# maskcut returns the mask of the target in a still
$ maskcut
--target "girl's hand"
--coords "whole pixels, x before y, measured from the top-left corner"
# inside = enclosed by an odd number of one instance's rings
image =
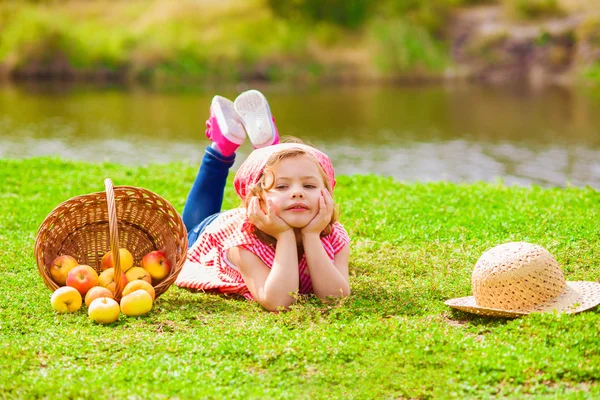
[[[263,212],[260,206],[258,197],[253,197],[250,201],[248,206],[247,213],[248,219],[260,230],[278,240],[281,234],[291,229],[291,227],[282,219],[276,215],[274,206],[271,200],[267,200],[267,213]]]
[[[327,189],[321,189],[321,196],[319,199],[319,211],[310,223],[300,230],[302,234],[313,233],[321,234],[321,233],[327,226],[330,222],[334,209],[333,199]]]

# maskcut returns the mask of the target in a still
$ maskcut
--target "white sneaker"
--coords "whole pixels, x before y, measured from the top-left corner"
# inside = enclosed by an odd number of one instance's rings
[[[234,108],[233,101],[218,95],[213,97],[210,108],[210,116],[206,123],[207,128],[206,133],[207,137],[217,144],[222,154],[228,156],[234,153],[237,149],[244,141],[246,137],[246,133],[241,120]]]
[[[279,135],[266,98],[262,93],[256,90],[250,90],[240,94],[234,101],[234,107],[244,126],[247,135],[255,148],[260,148],[279,143]]]

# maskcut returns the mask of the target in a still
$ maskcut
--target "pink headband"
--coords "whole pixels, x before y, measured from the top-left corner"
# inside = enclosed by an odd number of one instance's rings
[[[282,143],[254,150],[238,169],[234,179],[234,185],[236,192],[241,199],[245,199],[252,186],[258,182],[262,174],[268,160],[273,154],[286,149],[299,149],[304,151],[314,157],[323,169],[329,182],[332,191],[336,184],[333,166],[329,157],[322,152],[312,147],[303,144],[295,143]]]

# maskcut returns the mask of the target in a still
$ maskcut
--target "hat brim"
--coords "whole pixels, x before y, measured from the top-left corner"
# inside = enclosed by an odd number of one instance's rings
[[[510,318],[515,318],[537,312],[551,312],[555,311],[560,313],[575,314],[593,308],[600,304],[600,284],[595,282],[583,281],[570,281],[566,283],[564,291],[557,297],[545,303],[527,310],[505,310],[478,306],[473,296],[451,299],[444,302],[444,304],[456,309],[470,313],[486,316],[492,316]]]

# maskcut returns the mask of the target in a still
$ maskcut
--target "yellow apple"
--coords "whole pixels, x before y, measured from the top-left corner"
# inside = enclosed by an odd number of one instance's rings
[[[79,265],[78,261],[73,257],[69,255],[61,255],[54,259],[49,269],[52,278],[58,285],[63,286],[65,285],[67,276],[69,271],[76,266]]]
[[[108,289],[113,293],[115,293],[116,287],[116,283],[114,279],[114,268],[110,268],[100,273],[98,282],[99,286],[104,287]],[[125,274],[121,272],[121,289],[127,284],[127,279]]]
[[[122,295],[125,296],[139,289],[146,290],[151,296],[152,300],[156,299],[155,298],[155,290],[153,286],[148,282],[144,280],[139,280],[134,280],[128,283],[123,290]]]
[[[78,265],[70,270],[68,274],[67,273],[66,285],[73,287],[78,290],[81,296],[85,296],[88,290],[95,286],[97,286],[99,278],[97,272],[91,267],[87,265]]]
[[[143,280],[149,282],[147,283],[152,283],[152,278],[149,272],[144,269],[145,268],[137,267],[133,267],[127,271],[125,275],[126,275],[128,283],[129,282],[131,282],[135,280]]]
[[[102,297],[94,300],[90,303],[88,310],[88,315],[91,320],[98,323],[107,324],[114,322],[118,319],[120,312],[120,308],[118,303],[114,299],[106,297]]]
[[[121,298],[120,304],[122,313],[128,316],[139,316],[148,313],[152,309],[152,305],[153,301],[151,295],[147,291],[142,289],[138,289],[125,296]]]
[[[105,297],[109,298],[114,299],[114,296],[112,291],[111,291],[107,288],[100,286],[95,286],[89,290],[85,296],[85,305],[89,307],[92,301],[98,298]]]
[[[70,312],[74,312],[80,309],[82,305],[82,297],[78,290],[72,287],[68,286],[63,286],[54,291],[51,297],[51,304],[52,308],[58,312],[63,313]]]
[[[164,253],[160,251],[152,251],[144,256],[141,262],[141,266],[150,273],[153,280],[159,281],[166,277],[169,273],[171,268],[170,263]]]
[[[120,263],[121,271],[125,272],[130,269],[133,265],[133,256],[128,250],[124,248],[119,248]],[[102,258],[101,263],[101,269],[104,270],[115,267],[112,256],[112,251],[108,251]]]

